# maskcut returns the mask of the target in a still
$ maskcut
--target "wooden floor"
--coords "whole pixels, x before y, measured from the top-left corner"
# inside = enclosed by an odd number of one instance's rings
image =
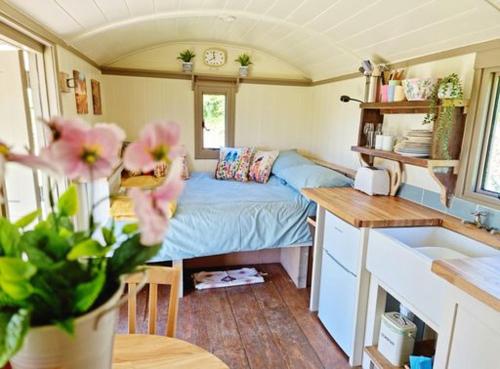
[[[229,365],[230,369],[338,369],[349,368],[346,357],[332,340],[315,315],[308,310],[308,290],[297,290],[279,263],[256,266],[259,271],[268,273],[265,283],[253,285],[201,291],[188,291],[186,295],[180,302],[177,337],[202,347],[213,353]],[[145,333],[147,325],[146,319],[147,305],[146,291],[141,291],[138,302],[138,329]],[[121,309],[118,331],[123,333],[127,331],[126,307]],[[159,290],[160,311],[166,312],[167,288]],[[165,315],[159,316],[160,334],[164,334]]]

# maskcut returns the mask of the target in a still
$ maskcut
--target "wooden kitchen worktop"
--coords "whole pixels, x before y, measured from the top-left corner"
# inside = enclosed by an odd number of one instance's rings
[[[303,195],[343,220],[358,228],[366,227],[371,228],[425,226],[440,226],[481,242],[500,250],[500,234],[493,235],[472,225],[463,225],[459,219],[398,197],[382,196],[370,196],[351,188],[306,188],[302,190]],[[440,260],[433,263],[432,271],[467,293],[494,308],[500,311],[500,255],[499,257],[469,258],[450,260]]]
[[[500,256],[467,258],[460,259],[438,260],[434,261],[432,265],[432,271],[460,289],[498,311],[500,311]]]
[[[340,188],[302,188],[303,195],[351,225],[360,228],[364,227],[372,228],[423,226],[441,226],[494,247],[500,250],[500,234],[492,235],[484,230],[480,230],[473,226],[462,224],[460,220],[456,218],[412,202],[399,197],[385,196],[369,196],[352,188],[344,187]]]

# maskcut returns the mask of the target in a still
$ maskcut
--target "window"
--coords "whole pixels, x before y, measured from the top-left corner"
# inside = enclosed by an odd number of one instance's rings
[[[466,136],[468,140],[464,142],[465,167],[459,179],[459,184],[462,190],[462,196],[467,199],[485,204],[500,209],[500,67],[479,69],[476,71],[474,91],[475,95],[468,118],[469,126],[469,132]]]
[[[481,190],[496,196],[498,198],[500,198],[500,102],[500,75],[497,73],[494,80],[494,84],[492,96],[492,103],[491,113],[488,120],[487,139],[487,149],[485,154],[484,169],[481,180]]]
[[[195,93],[195,155],[196,159],[214,159],[218,158],[220,148],[226,146],[234,146],[234,113],[235,87],[233,83],[207,82],[196,82]]]

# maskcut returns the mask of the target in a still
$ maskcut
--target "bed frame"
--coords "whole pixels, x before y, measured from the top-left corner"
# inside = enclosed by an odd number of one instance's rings
[[[287,247],[260,250],[256,251],[248,251],[190,259],[181,260],[173,260],[172,265],[177,268],[183,273],[185,268],[203,268],[214,267],[237,266],[276,263],[280,263],[286,271],[297,288],[305,288],[307,283],[307,278],[309,257],[309,253],[312,245],[296,245]],[[179,288],[181,298],[183,295],[183,279],[181,278]]]

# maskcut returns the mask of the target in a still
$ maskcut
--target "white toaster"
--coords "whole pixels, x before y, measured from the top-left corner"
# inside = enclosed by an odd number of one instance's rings
[[[390,176],[387,170],[385,169],[373,167],[360,167],[357,171],[355,178],[354,184],[354,188],[363,192],[369,195],[388,195],[390,191]]]

